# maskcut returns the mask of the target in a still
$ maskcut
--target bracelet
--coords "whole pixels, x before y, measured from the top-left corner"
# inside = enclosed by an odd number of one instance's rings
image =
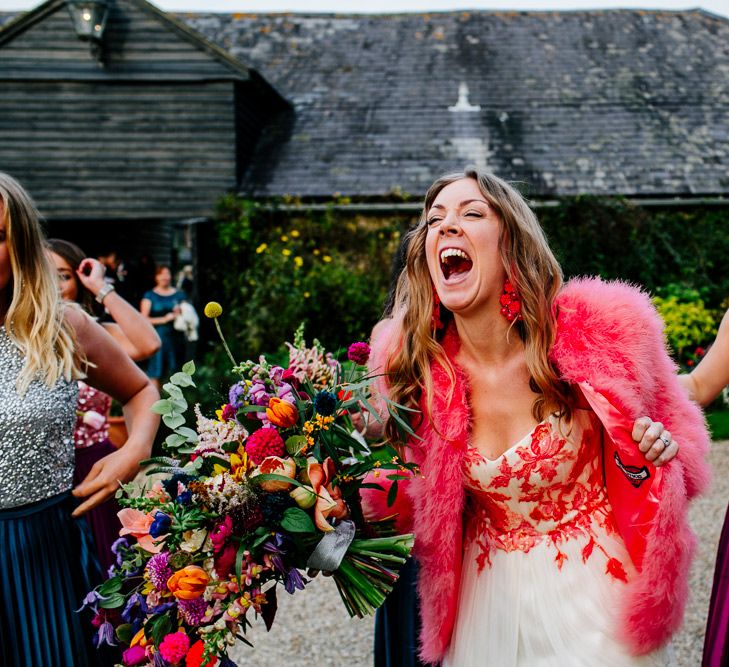
[[[115,291],[115,287],[113,283],[106,283],[100,290],[95,297],[95,299],[99,304],[103,304],[103,301],[110,292]]]

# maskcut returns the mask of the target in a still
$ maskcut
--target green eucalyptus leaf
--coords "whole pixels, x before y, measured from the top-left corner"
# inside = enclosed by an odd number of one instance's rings
[[[170,377],[170,382],[178,386],[183,387],[188,387],[195,386],[194,382],[189,374],[182,372],[177,372]]]
[[[183,394],[181,388],[171,383],[167,383],[163,385],[163,390],[169,395],[174,398],[183,398]]]
[[[184,426],[177,429],[177,433],[185,438],[187,442],[194,443],[198,442],[199,436],[197,432],[193,429],[189,427]]]
[[[166,436],[165,442],[169,447],[176,448],[180,446],[186,442],[186,438],[180,435],[174,433]]]
[[[173,411],[173,407],[169,399],[162,399],[157,401],[150,407],[150,411],[156,414],[164,415],[169,414]]]
[[[180,415],[172,415],[166,414],[162,416],[163,423],[169,428],[172,429],[176,429],[181,426],[185,424],[185,420],[184,416]]]
[[[176,398],[169,399],[175,413],[183,413],[187,410],[188,406],[187,402],[184,398],[180,399]]]
[[[189,361],[184,364],[182,368],[182,372],[190,376],[194,376],[196,369],[195,364],[193,361]]]

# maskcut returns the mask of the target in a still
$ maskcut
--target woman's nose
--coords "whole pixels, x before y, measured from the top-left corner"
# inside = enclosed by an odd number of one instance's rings
[[[450,215],[442,222],[440,230],[440,234],[443,236],[448,235],[458,235],[462,232],[460,224],[459,224],[456,216]]]

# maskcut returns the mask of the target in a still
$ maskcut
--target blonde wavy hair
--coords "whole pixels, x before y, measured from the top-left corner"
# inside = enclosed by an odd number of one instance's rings
[[[520,295],[522,319],[512,324],[523,342],[531,388],[536,393],[531,413],[539,422],[554,411],[569,419],[571,412],[571,393],[567,384],[560,380],[557,370],[549,360],[549,352],[555,340],[556,330],[555,298],[563,282],[561,269],[549,246],[535,215],[521,195],[508,183],[493,175],[468,167],[463,173],[449,174],[436,180],[426,194],[423,208],[418,224],[407,234],[407,252],[405,269],[399,277],[395,298],[394,312],[403,319],[402,345],[390,356],[386,369],[392,401],[410,408],[417,408],[424,391],[429,415],[432,411],[432,393],[431,361],[438,360],[451,378],[451,392],[455,385],[455,372],[445,353],[432,320],[434,309],[433,287],[425,254],[425,241],[428,229],[427,216],[438,194],[448,185],[464,178],[473,179],[501,221],[499,242],[501,259],[507,276]],[[388,420],[387,435],[392,442],[399,442],[402,438],[393,420]],[[445,323],[453,316],[441,306],[441,318]]]
[[[8,289],[12,295],[5,321],[7,334],[20,350],[24,358],[24,365],[17,381],[17,390],[23,396],[32,380],[39,378],[50,387],[63,378],[67,381],[82,377],[81,367],[84,361],[78,353],[73,329],[65,319],[56,276],[47,257],[38,212],[30,196],[16,180],[7,174],[0,172],[0,210],[6,231],[6,239],[12,275]]]

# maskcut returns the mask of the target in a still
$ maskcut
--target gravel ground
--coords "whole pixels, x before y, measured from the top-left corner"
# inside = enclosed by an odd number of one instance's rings
[[[319,576],[304,591],[290,597],[281,591],[279,602],[279,618],[269,634],[257,623],[249,635],[256,648],[238,645],[231,657],[242,667],[253,664],[257,667],[369,667],[373,661],[372,645],[373,619],[350,619],[345,611],[333,582]],[[695,502],[691,510],[691,522],[699,537],[699,551],[690,575],[692,596],[688,606],[683,629],[673,641],[678,667],[698,667],[700,663],[706,617],[711,588],[716,550],[729,495],[729,447],[729,440],[714,443],[710,459],[715,478],[709,494]]]

